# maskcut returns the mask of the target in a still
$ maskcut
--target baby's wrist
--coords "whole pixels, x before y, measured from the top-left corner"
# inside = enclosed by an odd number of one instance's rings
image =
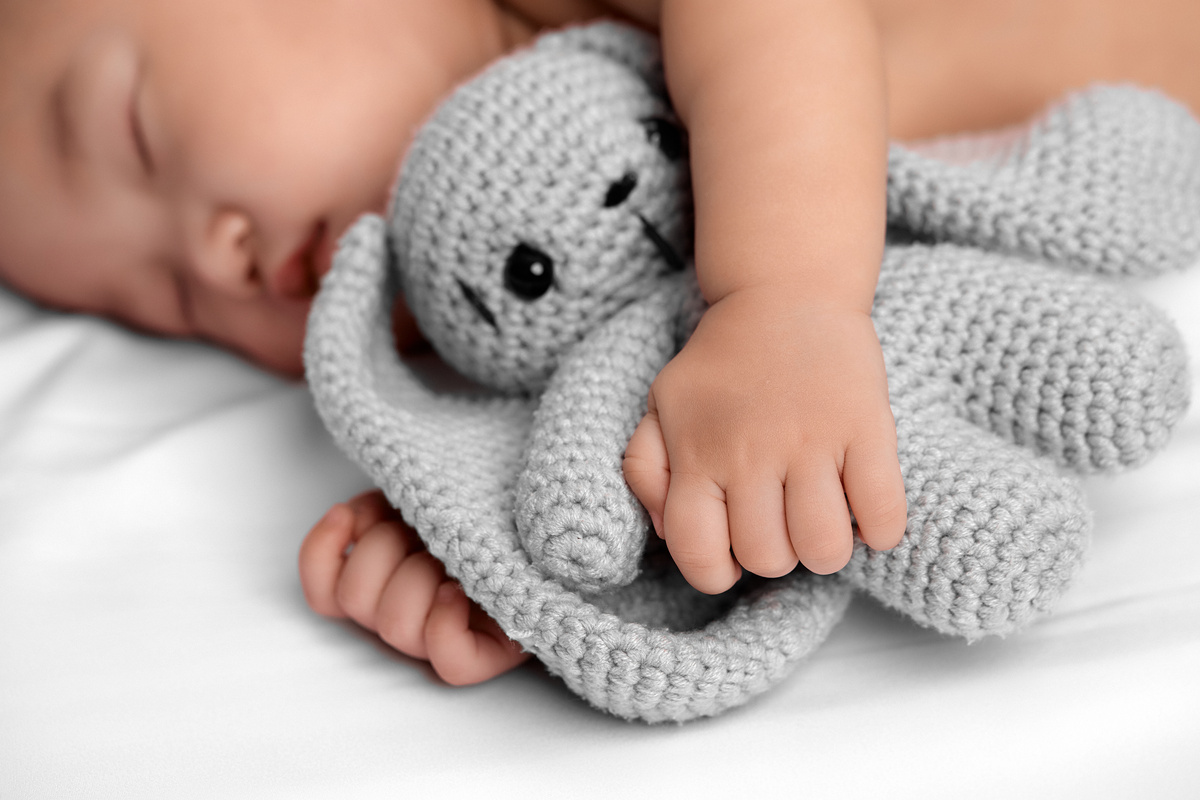
[[[869,315],[872,307],[873,297],[863,299],[852,292],[837,292],[815,291],[812,287],[779,282],[727,286],[721,295],[712,297],[705,295],[709,305],[756,307],[769,314],[772,310],[790,314],[804,313],[818,315],[833,315],[842,314]]]
[[[756,255],[744,262],[724,258],[704,257],[704,253],[697,252],[696,267],[701,291],[711,306],[732,295],[751,296],[756,295],[804,308],[836,310],[854,310],[869,313],[873,304],[882,258],[882,235],[876,247],[872,237],[864,235],[857,246],[810,245],[808,249],[799,249],[785,260],[778,256]]]

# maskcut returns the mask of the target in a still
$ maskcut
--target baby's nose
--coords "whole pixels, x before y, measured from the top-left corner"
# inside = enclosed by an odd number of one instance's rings
[[[252,225],[247,215],[236,210],[223,210],[215,213],[205,222],[201,223],[200,230],[193,245],[193,261],[198,277],[208,285],[232,297],[246,299],[256,296],[263,290],[261,278],[256,267],[251,245]]]

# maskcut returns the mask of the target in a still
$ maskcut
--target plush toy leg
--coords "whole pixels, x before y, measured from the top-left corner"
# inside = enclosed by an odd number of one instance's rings
[[[890,248],[882,271],[873,314],[891,370],[904,369],[947,378],[957,388],[957,400],[969,419],[1011,442],[1023,445],[1079,472],[1112,471],[1142,463],[1165,444],[1172,429],[1186,410],[1190,388],[1185,347],[1177,330],[1159,310],[1111,283],[1011,257],[946,245]]]
[[[890,223],[928,237],[1053,261],[1088,271],[1115,275],[1148,276],[1193,265],[1200,256],[1200,126],[1186,108],[1158,93],[1127,86],[1097,86],[1069,97],[1024,127],[1002,135],[931,142],[916,146],[894,145],[890,154],[888,203]]]
[[[947,392],[910,391],[904,406],[895,408],[900,458],[905,479],[909,516],[907,531],[900,544],[888,552],[876,552],[859,542],[848,566],[840,573],[850,584],[927,627],[972,640],[1012,632],[1054,605],[1079,565],[1089,533],[1090,520],[1078,484],[1056,474],[1051,464],[978,428],[956,415]]]
[[[677,348],[672,325],[682,300],[682,286],[674,282],[641,301],[626,307],[565,355],[541,398],[516,488],[515,517],[520,539],[535,564],[568,587],[591,595],[630,583],[638,573],[650,520],[622,478],[622,451],[644,413],[649,385]]]

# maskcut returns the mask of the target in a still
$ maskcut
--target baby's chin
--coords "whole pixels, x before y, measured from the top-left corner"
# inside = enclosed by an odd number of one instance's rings
[[[231,353],[252,364],[276,375],[291,380],[304,380],[303,350],[302,343],[292,347],[284,347],[280,346],[270,347],[260,344],[252,345],[235,342],[224,341],[208,336],[200,336],[198,340]],[[192,339],[198,337],[182,337]]]
[[[201,332],[199,336],[180,335],[169,331],[149,331],[175,338],[198,338],[222,349],[227,350],[258,366],[283,377],[299,380],[304,378],[304,365],[303,356],[306,315],[289,314],[286,319],[277,319],[268,324],[262,321],[242,320],[217,333]],[[417,326],[402,297],[397,299],[393,310],[392,329],[395,346],[399,352],[413,353],[428,349],[428,345]]]
[[[303,350],[304,346],[304,317],[272,325],[251,325],[235,330],[228,330],[217,333],[202,332],[196,338],[231,352],[249,362],[285,378],[299,380],[304,378]]]

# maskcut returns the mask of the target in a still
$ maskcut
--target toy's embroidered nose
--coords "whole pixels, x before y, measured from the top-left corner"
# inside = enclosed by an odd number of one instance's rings
[[[684,260],[653,224],[642,215],[638,213],[637,218],[642,222],[643,230],[673,271],[682,271],[686,266]]]
[[[498,325],[494,315],[488,307],[483,302],[469,284],[460,279],[456,279],[459,287],[465,299],[480,316],[486,322],[499,333]]]

